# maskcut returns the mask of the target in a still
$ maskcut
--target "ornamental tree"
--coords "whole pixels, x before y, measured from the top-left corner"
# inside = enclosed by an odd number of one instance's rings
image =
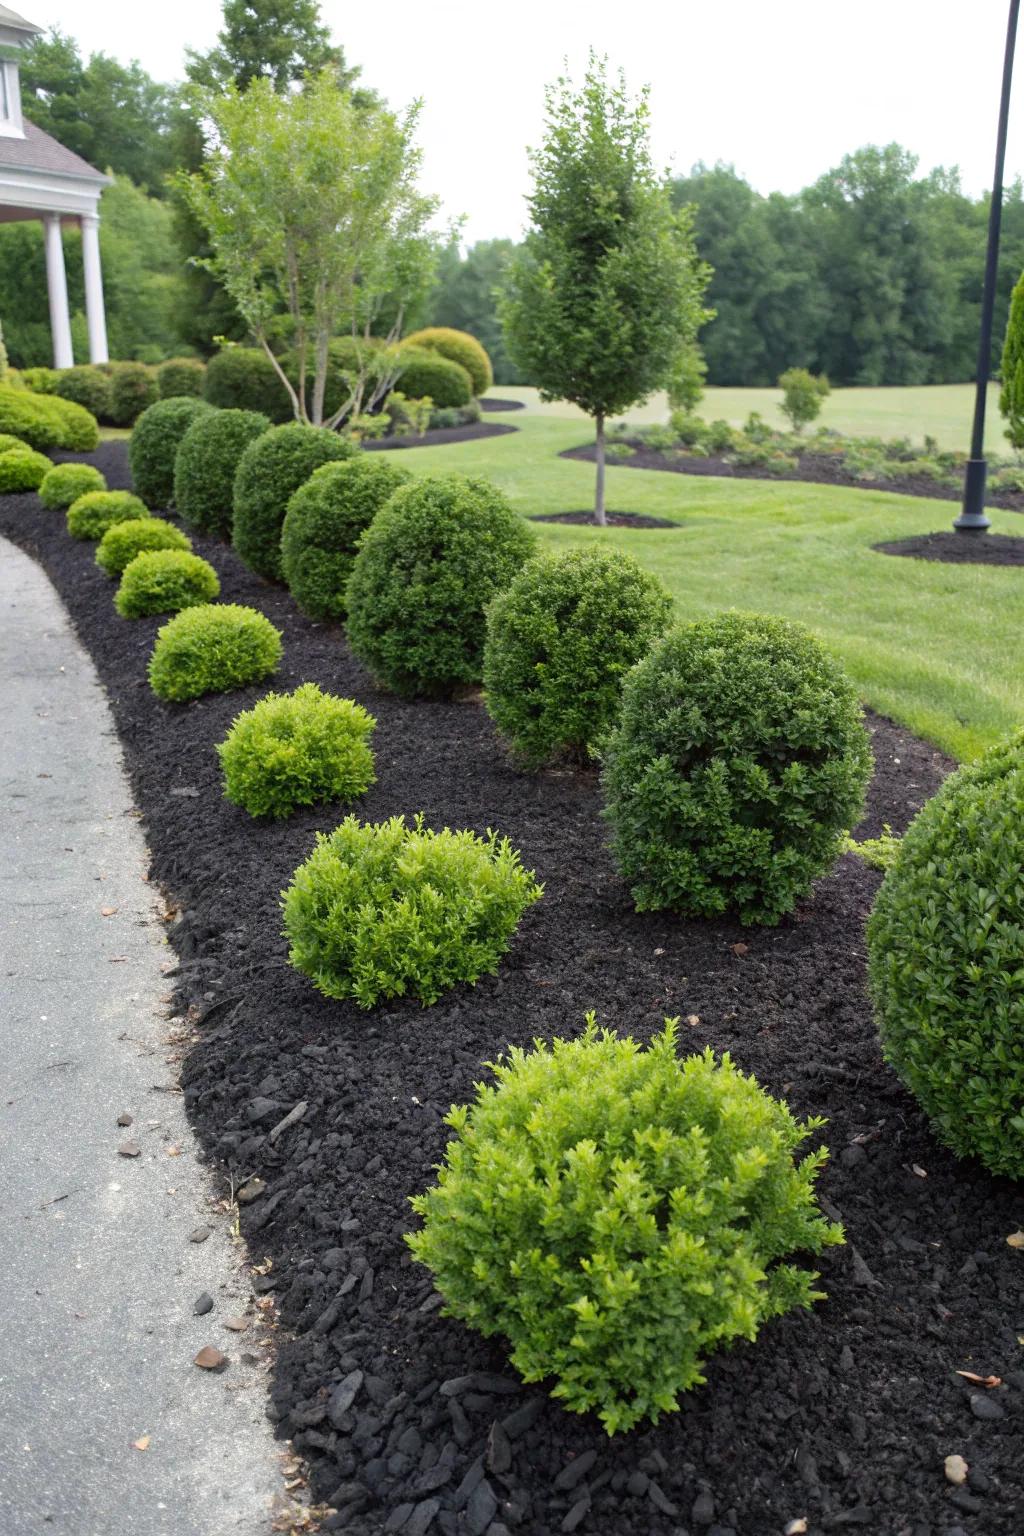
[[[1024,273],[1013,289],[1002,358],[1001,371],[1002,385],[999,402],[1000,410],[1006,420],[1005,434],[1015,449],[1024,450]]]
[[[653,168],[648,142],[648,91],[631,100],[621,71],[616,82],[608,80],[607,62],[592,53],[582,89],[563,77],[547,90],[546,136],[540,149],[532,153],[531,227],[511,266],[500,309],[509,351],[525,375],[539,386],[542,400],[567,399],[595,418],[597,450],[595,522],[605,523],[605,419],[642,401],[670,380],[682,352],[691,345],[701,324],[711,316],[701,303],[711,269],[699,260],[692,232],[693,208],[672,209],[669,185]]]

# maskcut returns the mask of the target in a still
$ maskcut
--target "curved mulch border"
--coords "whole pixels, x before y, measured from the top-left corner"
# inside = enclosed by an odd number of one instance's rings
[[[945,563],[999,566],[1024,566],[1024,538],[998,534],[949,531],[912,537],[902,540],[875,544],[871,547],[880,553]]]
[[[483,412],[501,412],[525,409],[525,402],[517,400],[497,397],[481,397],[479,403]]]
[[[606,526],[640,530],[645,529],[681,529],[680,523],[641,514],[607,511],[606,516]],[[542,522],[598,527],[592,510],[581,510],[546,514],[531,515],[528,520]]]
[[[398,436],[367,440],[360,445],[367,450],[408,449],[442,445],[504,435],[518,431],[515,426],[478,422],[455,428],[432,429],[419,436]]]

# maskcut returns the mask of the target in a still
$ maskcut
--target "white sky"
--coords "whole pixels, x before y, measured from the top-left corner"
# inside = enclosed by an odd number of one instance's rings
[[[663,0],[634,8],[625,0],[384,0],[383,5],[322,0],[322,16],[366,81],[397,107],[422,96],[423,189],[441,196],[447,216],[466,215],[466,240],[520,234],[529,179],[525,146],[535,144],[541,132],[544,84],[559,75],[564,57],[579,77],[590,44],[624,68],[630,88],[650,83],[655,160],[684,172],[697,160],[732,162],[760,191],[796,191],[860,144],[898,141],[920,156],[921,168],[959,164],[967,191],[977,193],[990,185],[1008,0]],[[209,47],[221,23],[218,0],[14,0],[14,6],[41,26],[57,25],[78,38],[84,49],[139,61],[160,80],[181,78],[185,47]],[[1010,122],[1006,180],[1024,169],[1024,37],[1018,53],[1017,101]]]

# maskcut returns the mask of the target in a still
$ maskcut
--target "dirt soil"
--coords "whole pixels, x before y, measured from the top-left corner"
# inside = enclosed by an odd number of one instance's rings
[[[397,436],[369,439],[362,445],[364,449],[377,450],[426,447],[504,435],[519,430],[512,426],[495,423],[475,422],[458,427],[429,429],[421,435]]]
[[[1024,565],[1024,538],[990,533],[964,533],[952,530],[945,532],[928,534],[897,541],[875,544],[872,548],[886,554],[941,562],[1012,566]]]
[[[606,511],[606,526],[639,529],[680,529],[680,523],[647,515],[628,512]],[[587,526],[595,526],[593,509],[588,509],[546,514],[538,514],[531,517],[531,521]]]
[[[494,397],[483,397],[480,401],[481,408],[485,413],[492,412],[520,410],[525,408],[525,402],[513,399]]]
[[[280,1341],[270,1416],[309,1460],[315,1493],[337,1509],[327,1528],[408,1536],[537,1536],[575,1530],[609,1536],[769,1536],[804,1518],[809,1536],[850,1528],[890,1536],[1017,1536],[1023,1511],[1024,1256],[1005,1242],[1022,1224],[1021,1191],[939,1148],[911,1099],[882,1062],[865,995],[863,923],[881,877],[847,855],[791,918],[771,930],[636,914],[607,854],[596,776],[580,771],[516,772],[479,704],[406,704],[380,692],[348,653],[342,632],[301,618],[286,592],[249,574],[228,547],[200,537],[195,545],[220,571],[224,599],[261,608],[285,634],[281,690],[308,680],[361,701],[376,715],[377,783],[357,808],[368,819],[423,810],[428,825],[502,830],[546,885],[496,976],[454,990],[429,1010],[404,1001],[368,1012],[324,999],[286,963],[278,895],[314,840],[344,813],[335,805],[262,826],[223,799],[214,744],[263,686],[170,707],[151,695],[144,672],[158,620],[121,621],[113,612],[111,581],[93,565],[94,546],[69,540],[62,519],[29,495],[0,499],[0,530],[40,561],[58,589],[107,687],[152,854],[152,874],[181,910],[168,932],[180,962],[174,978],[201,1036],[184,1067],[186,1105],[203,1145],[235,1187],[257,1175],[266,1188],[240,1209],[241,1227],[279,1309]],[[442,1317],[428,1272],[412,1264],[401,1239],[411,1220],[405,1197],[428,1184],[447,1139],[442,1117],[508,1043],[579,1032],[585,1010],[646,1040],[669,1014],[685,1019],[688,1045],[725,1050],[801,1114],[825,1114],[831,1159],[818,1184],[828,1214],[845,1222],[848,1243],[819,1260],[827,1302],[766,1326],[756,1342],[710,1358],[706,1383],[659,1425],[609,1440],[595,1419],[572,1416],[512,1373],[501,1347]],[[861,835],[903,829],[952,765],[937,752],[884,719],[870,719],[877,765]],[[114,485],[128,485],[124,444],[106,444],[92,457]],[[971,1467],[963,1487],[947,1482],[942,1460],[957,1452]],[[271,1143],[267,1132],[292,1110],[295,1121]],[[1000,1378],[989,1388],[958,1373]]]

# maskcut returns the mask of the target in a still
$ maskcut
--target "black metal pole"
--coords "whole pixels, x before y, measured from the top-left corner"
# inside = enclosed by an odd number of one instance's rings
[[[961,532],[983,532],[991,525],[984,512],[987,465],[984,455],[984,432],[987,389],[991,368],[991,345],[1003,198],[1003,177],[1013,62],[1020,0],[1010,0],[1002,82],[995,165],[991,195],[986,262],[976,380],[976,393],[970,457],[966,467],[962,511],[952,526]]]

